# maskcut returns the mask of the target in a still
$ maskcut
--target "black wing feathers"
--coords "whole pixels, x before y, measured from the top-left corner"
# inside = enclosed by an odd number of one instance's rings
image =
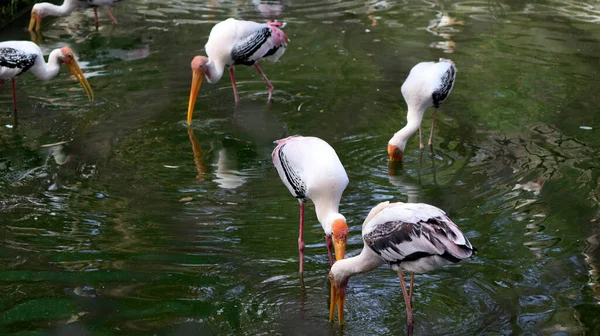
[[[15,68],[22,69],[21,73],[25,72],[34,65],[36,60],[37,56],[36,54],[27,54],[20,51],[16,49],[8,47],[3,47],[5,48],[0,48],[0,66],[14,69]]]
[[[283,144],[279,149],[278,155],[284,172],[287,180],[293,188],[295,193],[295,197],[304,201],[306,201],[306,187],[302,180],[290,166],[288,161],[283,151],[283,150],[286,145],[287,144]]]
[[[442,77],[441,82],[441,86],[437,90],[433,92],[432,97],[435,108],[439,108],[440,104],[447,98],[453,86],[455,78],[456,70],[454,65],[451,65]]]
[[[262,46],[271,36],[271,29],[268,27],[266,27],[258,30],[236,45],[233,49],[231,53],[234,64],[253,65],[258,58],[262,57],[269,56],[275,53],[279,48],[273,48],[268,51],[266,55],[261,55],[253,59],[252,57]]]

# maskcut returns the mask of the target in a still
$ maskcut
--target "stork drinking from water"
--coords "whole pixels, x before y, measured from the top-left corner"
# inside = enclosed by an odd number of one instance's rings
[[[35,4],[32,9],[30,22],[28,30],[33,31],[40,31],[41,27],[42,19],[47,16],[57,16],[61,17],[70,15],[74,10],[80,7],[90,7],[94,9],[96,28],[98,28],[99,21],[98,20],[98,13],[97,11],[98,7],[102,7],[106,9],[107,13],[112,21],[116,24],[119,24],[108,7],[121,0],[64,0],[62,5],[58,6],[51,3],[45,2]]]
[[[370,271],[385,263],[398,273],[407,311],[407,330],[412,331],[413,318],[412,307],[412,296],[414,280],[414,273],[428,272],[440,266],[452,263],[456,263],[471,256],[474,250],[470,242],[441,209],[427,204],[417,203],[395,203],[383,202],[372,209],[363,223],[362,234],[364,245],[362,252],[358,256],[336,261],[332,267],[329,275],[332,286],[331,291],[330,321],[333,321],[336,306],[338,310],[338,322],[342,325],[346,290],[349,278],[353,275]],[[407,292],[404,277],[404,272],[410,272],[410,293]]]
[[[93,100],[93,92],[88,82],[79,66],[71,49],[67,47],[53,50],[50,54],[46,64],[41,50],[35,43],[27,41],[8,41],[4,42],[0,42],[0,87],[4,84],[5,80],[10,79],[12,83],[12,87],[14,111],[17,111],[16,94],[16,85],[15,78],[20,75],[28,71],[32,73],[41,80],[49,80],[58,74],[60,63],[64,63],[70,69],[74,76],[80,83],[85,91],[90,101]]]
[[[191,63],[192,73],[192,82],[188,108],[187,124],[191,124],[195,102],[202,83],[202,78],[206,77],[209,83],[216,83],[222,78],[226,65],[229,71],[234,93],[236,105],[239,99],[233,66],[238,65],[254,66],[262,76],[268,87],[268,100],[271,100],[274,87],[260,67],[257,61],[265,59],[275,62],[282,56],[286,49],[289,38],[280,28],[284,25],[280,22],[272,21],[265,23],[259,23],[251,21],[243,21],[230,18],[215,25],[212,29],[205,47],[207,56],[196,56]]]
[[[435,108],[433,118],[430,136],[428,144],[432,146],[433,135],[437,110],[442,103],[446,100],[452,89],[454,84],[457,70],[454,64],[451,60],[440,58],[439,62],[422,62],[413,67],[401,88],[402,94],[408,106],[407,119],[407,124],[392,137],[389,141],[387,150],[391,161],[402,161],[403,156],[408,138],[419,129],[420,150],[424,148],[421,132],[421,124],[425,110],[433,106]]]
[[[293,196],[297,198],[300,203],[300,226],[298,244],[300,259],[299,273],[303,274],[304,244],[303,236],[304,224],[304,205],[309,199],[313,201],[317,217],[325,232],[330,263],[333,264],[332,245],[334,246],[336,259],[340,260],[344,257],[348,228],[345,217],[339,213],[339,205],[342,194],[349,182],[346,172],[335,151],[327,142],[315,137],[294,136],[276,141],[277,145],[272,154],[273,162],[281,179]]]

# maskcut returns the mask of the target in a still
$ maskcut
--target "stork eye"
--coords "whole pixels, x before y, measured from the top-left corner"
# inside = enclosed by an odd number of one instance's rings
[[[400,151],[399,148],[396,148],[394,151],[393,155],[395,156],[399,156],[400,155]]]

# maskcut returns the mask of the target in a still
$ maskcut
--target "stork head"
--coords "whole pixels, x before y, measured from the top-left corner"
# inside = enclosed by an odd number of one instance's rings
[[[30,22],[28,29],[28,30],[33,31],[40,31],[41,27],[42,19],[46,16],[48,15],[48,3],[39,3],[34,5],[31,11],[31,15]]]
[[[388,141],[387,151],[391,162],[401,163],[403,159],[403,153],[405,149],[406,144],[406,140],[401,134],[400,130],[399,132],[395,133],[393,137]]]
[[[93,101],[94,95],[91,87],[78,64],[74,55],[71,49],[67,47],[60,48],[60,53],[59,60],[63,63],[70,69],[74,76],[80,83],[85,91],[90,101]]]
[[[192,81],[189,101],[188,108],[187,120],[188,126],[192,121],[193,112],[197,96],[201,87],[203,78],[207,70],[208,58],[204,56],[195,56],[191,63],[192,75]]]
[[[339,218],[334,219],[332,225],[332,234],[335,254],[336,260],[344,259],[345,252],[348,233],[348,227],[346,222],[345,217],[339,214]]]
[[[338,324],[343,325],[344,309],[344,305],[346,296],[347,286],[350,274],[344,266],[346,260],[338,260],[333,265],[329,273],[329,278],[331,285],[331,290],[330,311],[329,318],[330,322],[333,322],[336,308],[337,306],[338,314]]]

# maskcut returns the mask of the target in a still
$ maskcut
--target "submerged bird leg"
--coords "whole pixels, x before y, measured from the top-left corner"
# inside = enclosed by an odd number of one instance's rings
[[[333,245],[332,236],[330,235],[326,235],[326,246],[327,246],[330,263],[330,266],[332,266],[334,262],[332,250]]]
[[[113,15],[110,9],[108,8],[107,7],[106,11],[108,15],[114,24],[118,24],[117,20],[116,19]]]
[[[432,122],[432,126],[429,140],[428,145],[432,145],[432,141],[433,137],[435,123],[437,112],[437,108],[435,108]]]
[[[304,222],[304,202],[300,202],[300,219],[299,236],[298,240],[299,260],[299,273],[301,274],[303,273],[303,269],[304,251],[305,245],[303,240]]]
[[[398,275],[401,283],[402,290],[406,305],[407,315],[407,334],[412,334],[413,318],[412,307],[410,302],[409,301],[409,296],[407,292],[406,285],[404,279],[404,274],[400,271],[398,271]]]
[[[235,102],[236,106],[239,102],[239,99],[236,82],[234,72],[234,70],[232,66],[229,66],[228,68],[232,84],[234,93]]]
[[[98,16],[97,7],[94,7],[94,12],[95,20],[96,30],[98,30],[99,26],[99,21]]]
[[[409,299],[411,307],[412,309],[412,298],[414,282],[414,272],[411,272],[410,277],[410,284]]]
[[[259,72],[262,76],[268,87],[269,94],[268,96],[268,100],[270,103],[272,96],[272,92],[273,94],[274,87],[268,79],[267,77],[260,67],[259,66],[257,61],[254,65]]]
[[[16,91],[16,83],[14,77],[12,80],[11,78],[12,90],[13,102],[14,110],[15,114],[17,112],[17,108]]]

